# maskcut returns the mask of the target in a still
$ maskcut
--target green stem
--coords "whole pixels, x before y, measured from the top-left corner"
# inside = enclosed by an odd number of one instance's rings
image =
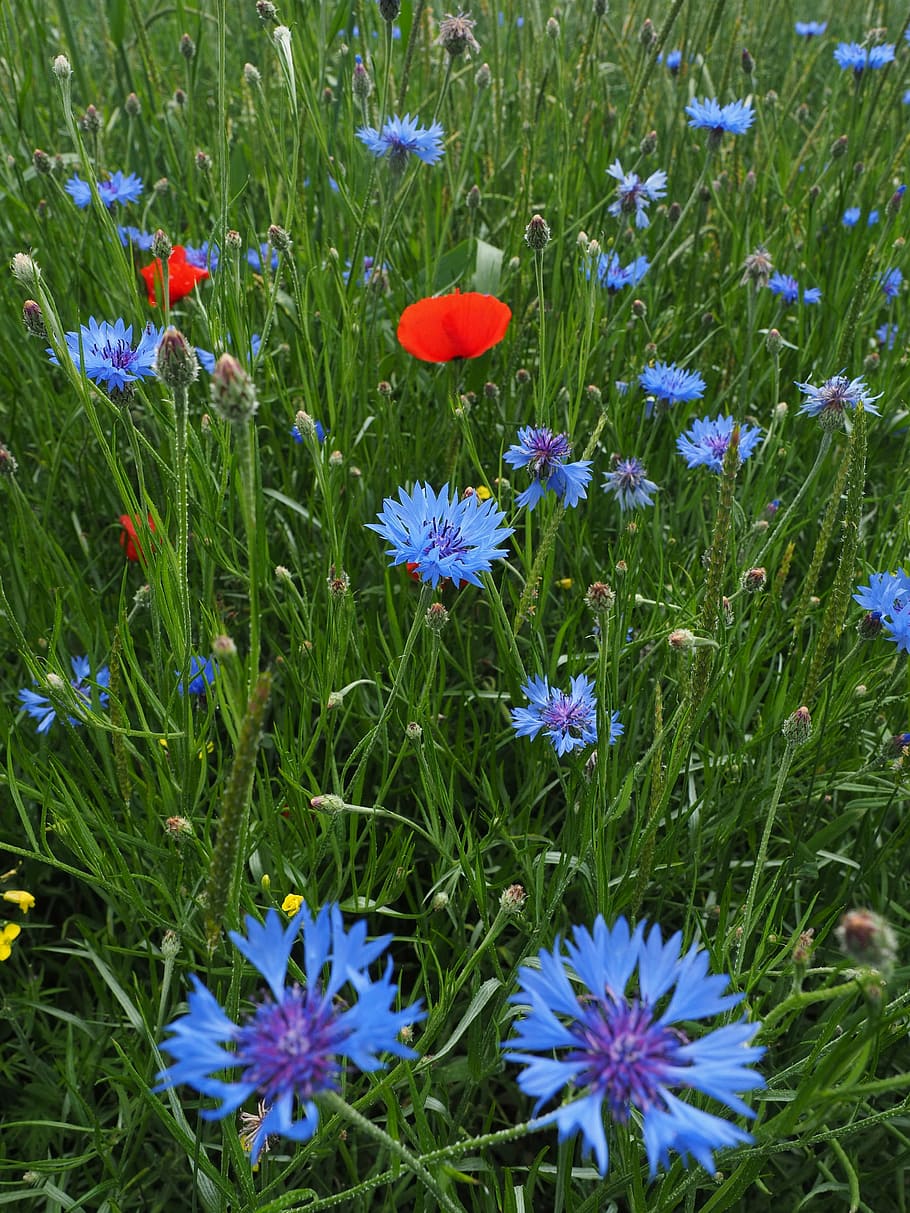
[[[832,438],[831,432],[824,431],[815,460],[808,474],[804,479],[799,489],[756,557],[752,561],[752,565],[760,567],[764,565],[767,554],[778,534],[783,532],[784,526],[796,510],[816,475],[831,444]]]
[[[249,631],[249,663],[248,692],[251,696],[259,672],[260,646],[259,593],[258,586],[257,547],[256,470],[252,422],[246,422],[235,428],[240,459],[241,494],[247,543],[249,608],[250,612]]]

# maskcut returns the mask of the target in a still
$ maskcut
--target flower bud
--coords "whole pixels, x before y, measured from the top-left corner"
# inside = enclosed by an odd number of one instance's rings
[[[95,106],[90,104],[83,115],[78,119],[78,125],[83,132],[94,134],[100,130],[102,125],[102,119],[101,115]]]
[[[152,256],[166,262],[169,260],[173,252],[173,245],[165,231],[162,229],[157,229],[154,234],[152,239],[151,250]]]
[[[185,388],[197,378],[199,371],[199,363],[194,349],[190,346],[182,332],[174,327],[169,327],[163,335],[156,351],[155,370],[158,377],[170,388]]]
[[[257,0],[256,7],[257,13],[263,24],[273,23],[277,23],[277,9],[274,3],[269,0]]]
[[[848,146],[848,139],[847,135],[843,134],[836,139],[832,145],[830,151],[831,156],[836,159],[840,158],[846,153]]]
[[[14,255],[10,264],[10,268],[13,275],[19,282],[28,287],[36,285],[41,280],[41,272],[37,264],[30,255],[21,252]]]
[[[789,746],[796,748],[808,742],[811,736],[812,728],[811,716],[807,707],[803,705],[790,715],[782,726],[782,733]]]
[[[0,441],[0,477],[11,477],[15,475],[18,465],[17,461],[7,447]]]
[[[272,224],[267,231],[267,238],[270,245],[280,254],[287,254],[290,250],[292,246],[292,242],[291,238],[286,230],[278,225]]]
[[[475,183],[468,192],[465,199],[465,203],[468,208],[474,210],[478,209],[481,203],[481,194],[478,186]]]
[[[30,334],[42,339],[47,339],[47,332],[41,307],[35,300],[29,299],[23,303],[23,322],[26,329]]]
[[[141,104],[137,95],[135,92],[130,92],[125,99],[124,106],[125,111],[129,117],[136,118],[141,112]]]
[[[33,153],[33,162],[36,172],[41,175],[48,175],[52,170],[52,162],[50,157],[47,153],[40,149],[35,149]]]
[[[744,48],[741,55],[741,64],[743,72],[747,76],[751,76],[755,66],[754,59],[748,49]]]
[[[405,728],[405,735],[408,740],[412,742],[418,742],[422,739],[423,731],[420,725],[414,721],[409,721]]]
[[[535,214],[526,228],[524,238],[527,246],[536,251],[541,251],[545,249],[550,241],[551,237],[550,229],[541,215]]]
[[[56,77],[62,81],[69,79],[72,75],[72,67],[66,55],[60,54],[53,59],[52,69]]]
[[[653,23],[650,18],[646,18],[642,24],[639,36],[640,43],[646,51],[651,49],[657,39],[657,35]]]
[[[489,64],[483,63],[478,69],[475,75],[475,86],[482,91],[490,86],[492,78]]]
[[[777,354],[782,347],[783,342],[782,337],[778,329],[773,328],[768,331],[765,342],[767,350],[772,356]]]
[[[218,358],[211,379],[211,396],[213,408],[225,420],[233,424],[245,423],[252,419],[258,408],[258,401],[255,386],[249,375],[236,358],[225,352]]]
[[[897,941],[893,929],[884,918],[868,909],[854,909],[845,914],[835,932],[839,945],[846,956],[862,964],[887,972],[893,964],[897,954]]]
[[[751,593],[760,592],[766,587],[767,581],[767,573],[765,568],[761,567],[756,567],[748,570],[742,574],[741,581],[741,588],[746,592]]]
[[[639,151],[642,156],[647,156],[653,154],[656,150],[658,138],[656,130],[652,130],[645,135],[640,142]]]
[[[179,49],[180,53],[187,61],[191,61],[195,57],[196,51],[196,44],[188,33],[184,33],[181,37],[179,43]]]
[[[242,239],[239,233],[233,229],[229,229],[225,235],[225,243],[228,250],[233,253],[239,252],[242,247]]]
[[[554,17],[551,16],[547,21],[546,26],[546,33],[549,38],[554,41],[558,39],[560,35],[560,26],[558,20]]]
[[[425,619],[425,623],[429,630],[438,635],[442,632],[448,622],[449,616],[448,612],[442,603],[435,602],[431,604],[427,609]]]
[[[610,611],[615,601],[615,595],[609,584],[605,582],[597,581],[588,586],[585,596],[585,602],[589,610],[596,614],[602,614]]]
[[[248,62],[244,64],[243,73],[244,81],[250,87],[261,87],[261,74],[258,69],[252,64]]]
[[[500,908],[504,913],[515,914],[520,913],[525,903],[527,896],[525,889],[521,884],[516,883],[509,886],[502,893],[500,899]]]
[[[212,166],[212,159],[210,155],[202,150],[199,150],[195,153],[194,162],[197,171],[204,175],[210,174]]]
[[[355,65],[353,70],[351,87],[354,97],[362,102],[369,98],[373,90],[373,81],[363,63],[362,57],[358,54],[355,58]]]

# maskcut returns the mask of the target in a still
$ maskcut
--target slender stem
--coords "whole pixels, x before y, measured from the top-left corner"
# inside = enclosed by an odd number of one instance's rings
[[[240,458],[241,492],[247,543],[249,607],[250,611],[249,632],[249,674],[248,678],[249,694],[253,691],[259,672],[260,648],[260,632],[257,551],[256,471],[252,422],[247,422],[235,427]]]
[[[383,1145],[409,1169],[439,1203],[439,1207],[450,1213],[463,1213],[463,1209],[442,1189],[438,1182],[417,1157],[389,1134],[350,1105],[335,1091],[326,1091],[320,1098],[334,1111],[350,1121],[366,1134],[372,1137]]]
[[[769,548],[797,508],[817,473],[831,444],[832,436],[831,431],[824,431],[814,463],[808,474],[804,479],[796,495],[791,501],[772,533],[752,562],[754,566],[762,566]]]
[[[177,490],[177,529],[178,589],[183,633],[181,637],[181,669],[185,667],[192,644],[192,632],[188,574],[188,481],[187,458],[188,392],[187,386],[175,386],[174,391],[175,431],[175,470]]]

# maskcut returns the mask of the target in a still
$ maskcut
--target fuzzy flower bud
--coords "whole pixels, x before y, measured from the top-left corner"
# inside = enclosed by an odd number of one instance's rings
[[[239,424],[251,420],[258,408],[258,401],[255,386],[249,375],[235,357],[228,353],[223,353],[217,361],[211,379],[211,396],[213,408],[223,419],[233,424]]]
[[[868,909],[857,909],[846,912],[835,932],[840,948],[849,958],[887,973],[893,964],[897,954],[897,941],[893,929],[884,918]]]
[[[155,370],[158,377],[170,388],[185,388],[197,378],[199,371],[199,363],[194,349],[189,344],[183,334],[174,327],[169,327],[163,335],[156,351]]]
[[[173,252],[173,245],[166,232],[162,229],[157,229],[153,235],[151,247],[152,256],[160,259],[164,262],[168,262]]]
[[[363,63],[362,57],[358,53],[355,57],[355,65],[353,70],[351,87],[354,96],[361,102],[365,101],[371,94],[373,90],[373,81]]]
[[[652,155],[656,150],[658,139],[657,132],[653,130],[645,135],[640,142],[639,149],[641,155],[644,156]]]
[[[273,23],[277,23],[277,9],[274,3],[269,0],[257,0],[256,7],[257,13],[263,24]]]
[[[51,173],[52,169],[52,162],[50,157],[47,153],[40,149],[35,149],[33,153],[33,162],[36,172],[40,175],[46,175]]]
[[[525,903],[527,896],[525,889],[521,884],[516,883],[509,886],[502,892],[500,899],[500,908],[504,913],[515,914],[520,913]]]
[[[426,625],[430,630],[436,634],[440,634],[446,625],[449,617],[448,612],[442,603],[435,602],[431,604],[427,609],[425,620]]]
[[[280,254],[285,254],[289,252],[292,246],[292,240],[287,231],[279,225],[271,224],[267,231],[267,238],[270,245]]]
[[[57,78],[62,81],[68,80],[72,75],[72,67],[66,55],[60,54],[53,59],[52,70]]]
[[[807,707],[803,705],[790,715],[782,726],[782,733],[789,746],[796,748],[806,743],[810,739],[812,730],[811,716]]]
[[[615,600],[615,594],[607,582],[596,581],[588,586],[585,596],[585,602],[587,606],[593,613],[598,614],[609,612]]]
[[[26,329],[30,334],[42,339],[47,339],[47,333],[43,315],[40,305],[35,300],[29,299],[23,303],[23,322]]]
[[[196,44],[188,33],[184,33],[181,37],[179,43],[179,49],[180,53],[187,61],[191,61],[195,57],[196,51]]]
[[[250,87],[261,87],[261,74],[256,66],[248,62],[244,64],[243,73],[243,77],[246,84]]]
[[[846,153],[848,146],[848,138],[845,134],[838,137],[831,146],[830,154],[833,158],[837,159],[841,157]]]
[[[780,350],[782,346],[782,337],[778,329],[773,328],[768,331],[765,342],[767,350],[772,356],[777,354]]]
[[[127,96],[124,102],[124,107],[125,111],[129,117],[134,118],[138,116],[141,112],[141,104],[137,95],[135,92],[130,92]]]
[[[687,650],[695,647],[696,643],[696,638],[694,634],[690,629],[680,628],[671,632],[668,637],[668,643],[671,648],[680,651]]]
[[[233,229],[229,229],[225,235],[225,243],[228,250],[233,253],[239,252],[242,247],[242,239],[239,233]]]
[[[551,40],[556,41],[560,36],[560,26],[558,21],[556,18],[551,16],[547,21],[546,26],[546,34]]]
[[[527,226],[524,235],[525,243],[532,249],[538,252],[546,248],[551,238],[550,228],[541,215],[535,214]]]
[[[412,742],[418,742],[422,739],[423,731],[421,726],[416,721],[409,721],[405,728],[405,735],[408,740]]]
[[[481,90],[488,88],[491,84],[492,78],[491,70],[488,63],[483,63],[475,74],[475,86]]]
[[[41,277],[41,271],[30,255],[23,253],[18,253],[13,256],[10,264],[10,268],[13,275],[19,282],[28,287],[37,284]]]

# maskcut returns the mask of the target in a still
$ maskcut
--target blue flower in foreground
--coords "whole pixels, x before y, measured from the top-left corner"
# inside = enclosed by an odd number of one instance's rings
[[[132,326],[125,326],[121,318],[113,324],[90,317],[88,326],[81,326],[79,333],[69,332],[64,335],[73,364],[95,383],[103,384],[110,391],[124,391],[127,384],[141,378],[148,378],[154,375],[155,356],[163,331],[151,324],[145,325],[137,349],[132,348]],[[50,347],[47,351],[53,364],[59,365],[59,361]]]
[[[118,225],[117,230],[120,241],[123,247],[127,247],[131,245],[138,250],[143,251],[150,250],[154,239],[153,234],[147,233],[133,226]]]
[[[675,363],[669,364],[659,362],[652,366],[646,367],[639,377],[639,384],[645,392],[658,399],[665,401],[670,405],[699,399],[703,396],[706,384],[699,372],[689,371],[677,367]]]
[[[814,36],[820,36],[825,33],[827,26],[827,22],[815,22],[817,21],[803,22],[797,21],[795,24],[795,32],[800,36],[810,38]]]
[[[647,212],[650,202],[663,197],[666,193],[667,174],[663,171],[657,171],[643,181],[635,172],[625,173],[619,160],[617,159],[605,171],[619,183],[617,189],[617,198],[607,209],[610,215],[618,217],[622,214],[635,215],[635,225],[640,228],[648,227],[650,221]]]
[[[444,152],[442,144],[444,133],[440,124],[435,122],[428,128],[421,128],[407,113],[402,119],[397,116],[388,119],[380,130],[365,126],[358,129],[355,134],[377,158],[388,154],[394,166],[400,168],[404,166],[410,154],[416,155],[422,162],[432,165],[440,160]]]
[[[880,280],[881,288],[884,294],[889,300],[893,300],[899,295],[903,277],[901,270],[897,267],[886,272]]]
[[[74,677],[69,683],[76,694],[87,706],[91,706],[91,685],[101,689],[97,691],[98,704],[103,707],[107,706],[109,696],[106,689],[109,685],[110,672],[108,667],[102,667],[92,679],[88,657],[72,657],[71,664]],[[48,697],[24,688],[19,690],[18,697],[23,708],[28,715],[38,721],[37,733],[42,734],[48,732],[56,717],[56,711]],[[82,721],[71,715],[67,717],[69,724],[79,725]],[[58,675],[48,675],[48,682],[53,678],[57,679],[60,687],[65,685]]]
[[[895,59],[895,46],[891,44],[881,44],[868,49],[854,42],[846,43],[842,42],[838,44],[833,53],[835,60],[843,70],[853,70],[858,78],[866,68],[879,69]]]
[[[186,263],[197,268],[213,272],[217,270],[220,259],[220,251],[217,244],[204,240],[200,246],[185,245],[184,250]]]
[[[799,300],[800,286],[796,279],[776,271],[768,282],[768,289],[774,294],[778,295],[785,305],[791,305]],[[804,304],[818,304],[821,300],[821,288],[802,288],[802,300]]]
[[[707,417],[694,421],[688,430],[677,438],[677,451],[685,458],[689,469],[704,465],[716,473],[722,472],[724,457],[729,446],[735,423],[732,417],[719,414],[715,420]],[[759,443],[762,432],[761,428],[746,424],[739,424],[739,459],[741,464],[751,455]]]
[[[478,574],[489,571],[493,560],[506,555],[506,549],[499,546],[513,533],[514,528],[500,526],[505,517],[492,498],[481,502],[475,494],[461,499],[449,497],[449,486],[445,485],[437,494],[430,486],[417,483],[409,494],[405,488],[399,488],[399,500],[385,498],[379,524],[366,524],[393,545],[387,551],[394,565],[411,562],[420,579],[435,586],[445,577],[481,586]]]
[[[272,270],[277,270],[279,266],[279,253],[267,242],[263,242],[256,248],[247,249],[246,257],[248,263],[254,271],[261,273],[266,262]]]
[[[893,349],[899,330],[897,324],[891,324],[885,323],[877,329],[875,334],[878,344],[885,347],[889,351]]]
[[[881,619],[889,640],[897,644],[899,651],[910,653],[910,574],[901,567],[896,573],[887,572],[875,573],[870,576],[868,585],[859,586],[853,597],[858,604]]]
[[[595,270],[597,279],[601,285],[611,292],[616,292],[628,286],[634,286],[643,278],[650,266],[648,259],[644,256],[637,257],[625,267],[621,265],[619,257],[615,252],[609,255],[601,254],[598,259]],[[590,267],[585,272],[590,277]]]
[[[120,171],[116,171],[107,179],[98,181],[97,186],[101,201],[109,208],[116,204],[124,204],[138,200],[143,191],[143,183],[137,175],[132,173],[126,176]],[[75,204],[81,209],[87,208],[91,201],[91,189],[88,183],[81,180],[77,173],[64,184],[65,191],[70,194]]]
[[[828,425],[835,425],[842,417],[846,409],[855,409],[858,403],[862,403],[866,412],[879,415],[879,410],[873,406],[873,402],[881,397],[881,393],[875,396],[870,396],[863,378],[848,379],[845,375],[841,374],[828,379],[818,388],[809,383],[795,383],[807,398],[797,413],[821,418]]]
[[[571,453],[571,447],[567,433],[554,434],[549,428],[527,426],[519,430],[519,444],[510,446],[502,459],[514,468],[526,468],[532,478],[531,486],[516,498],[516,504],[532,510],[548,491],[553,491],[566,508],[574,508],[586,495],[586,486],[591,476],[591,460],[567,462]]]
[[[213,352],[205,351],[199,347],[195,347],[195,351],[204,370],[211,375],[214,371],[217,355]],[[250,338],[249,354],[247,360],[248,367],[258,355],[261,347],[261,335],[253,333]],[[227,338],[227,345],[231,346],[232,342],[228,333]]]
[[[615,457],[612,471],[604,475],[603,488],[605,492],[611,492],[616,496],[621,510],[653,506],[652,494],[658,491],[658,485],[647,479],[646,470],[640,461],[634,457],[627,458]]]
[[[696,129],[705,129],[711,133],[712,141],[718,143],[725,132],[737,135],[745,133],[751,126],[755,117],[749,101],[735,101],[721,107],[716,99],[706,99],[700,102],[696,99],[685,107],[685,111],[690,117],[689,126]]]
[[[218,670],[217,664],[210,658],[204,658],[194,655],[190,657],[188,690],[191,695],[206,695],[209,688],[214,683]],[[177,688],[180,695],[184,694],[183,679],[179,680]]]
[[[852,207],[845,210],[842,219],[843,226],[850,228],[854,227],[861,217],[861,211],[859,207]]]
[[[572,939],[538,955],[539,968],[519,968],[520,989],[509,1001],[529,1007],[506,1046],[506,1059],[527,1065],[517,1080],[522,1091],[536,1099],[536,1108],[566,1092],[577,1096],[548,1115],[563,1141],[580,1131],[586,1149],[593,1150],[601,1175],[607,1174],[609,1158],[603,1113],[616,1123],[627,1124],[634,1110],[640,1118],[652,1178],[659,1166],[668,1167],[671,1148],[688,1164],[691,1156],[711,1173],[715,1172],[713,1150],[751,1142],[750,1135],[724,1118],[702,1111],[672,1092],[693,1089],[713,1098],[737,1114],[754,1115],[738,1095],[765,1085],[761,1076],[750,1067],[766,1050],[751,1043],[760,1025],[740,1020],[690,1038],[688,1023],[730,1011],[744,995],[723,993],[730,981],[726,975],[708,975],[708,954],[694,947],[680,955],[682,936],[678,932],[664,945],[659,928],[639,923],[632,933],[623,917],[610,929],[599,915],[592,930],[575,926]],[[637,969],[634,993],[626,992]],[[573,979],[586,988],[577,996]]]
[[[512,723],[517,736],[535,737],[544,729],[558,756],[594,744],[597,740],[597,703],[594,694],[594,684],[583,674],[571,679],[571,690],[569,694],[550,687],[546,677],[532,677],[520,688],[529,700],[529,707],[511,709]],[[624,730],[617,711],[611,717],[609,745],[613,745]]]
[[[247,916],[246,935],[230,931],[231,942],[264,978],[270,990],[241,1025],[233,1022],[198,977],[192,976],[193,988],[187,999],[189,1011],[169,1025],[170,1036],[161,1047],[176,1060],[157,1075],[156,1092],[185,1083],[201,1094],[221,1101],[219,1106],[201,1111],[204,1119],[224,1119],[257,1091],[266,1108],[250,1141],[251,1163],[255,1163],[272,1133],[301,1142],[313,1137],[320,1119],[316,1100],[322,1092],[337,1091],[344,1059],[361,1071],[371,1072],[383,1068],[380,1052],[407,1059],[417,1056],[398,1040],[401,1029],[425,1017],[418,1003],[404,1011],[392,1010],[399,991],[392,983],[391,957],[381,978],[372,980],[367,969],[388,947],[390,935],[366,942],[366,923],[359,921],[346,933],[338,905],[324,906],[314,918],[305,905],[285,928],[276,909],[268,910],[264,925]],[[291,948],[303,932],[302,966],[306,984],[286,983]],[[219,1076],[225,1069],[241,1070],[234,1082]],[[295,1101],[299,1104],[300,1118],[294,1119]]]

